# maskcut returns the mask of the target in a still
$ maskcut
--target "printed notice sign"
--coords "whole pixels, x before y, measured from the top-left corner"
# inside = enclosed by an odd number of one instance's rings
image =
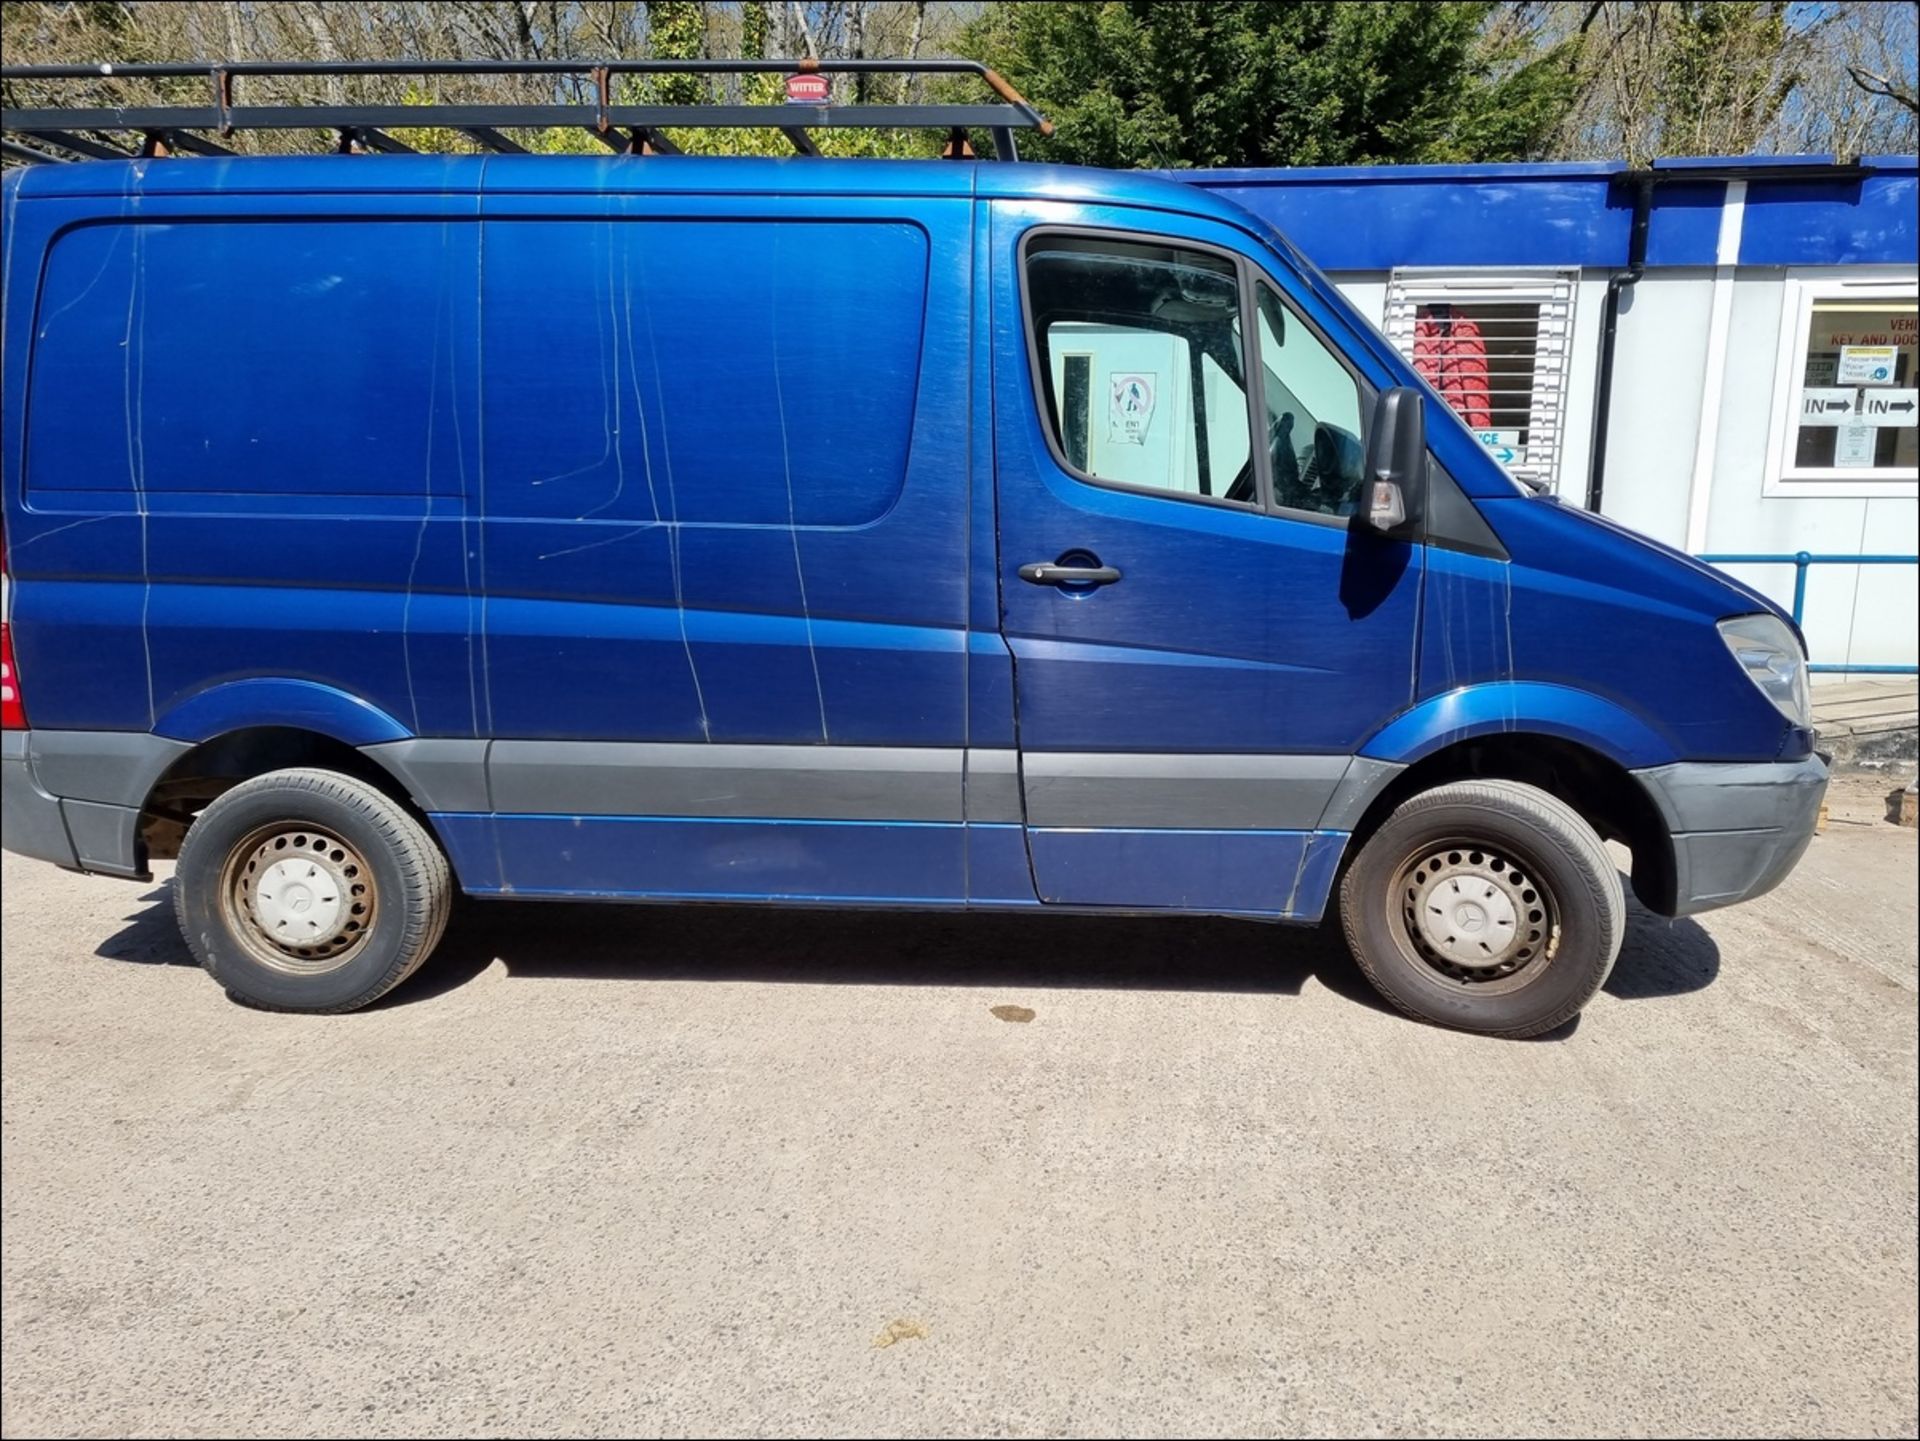
[[[1861,397],[1860,418],[1865,424],[1876,427],[1913,428],[1920,419],[1920,390],[1904,387],[1903,389],[1868,391]]]
[[[1110,378],[1109,440],[1117,443],[1144,445],[1155,403],[1157,374],[1142,372],[1112,372]]]
[[[1857,390],[1851,387],[1809,387],[1802,391],[1802,426],[1837,426],[1845,424],[1856,408]]]
[[[1837,427],[1834,466],[1841,468],[1861,468],[1873,466],[1876,447],[1877,429],[1870,424],[1848,423]]]
[[[1841,385],[1890,385],[1894,382],[1896,347],[1891,345],[1844,345],[1840,350],[1835,381]]]
[[[1520,433],[1516,430],[1476,430],[1475,435],[1483,446],[1504,466],[1510,466],[1515,463],[1524,463],[1525,458],[1523,449],[1520,444]]]

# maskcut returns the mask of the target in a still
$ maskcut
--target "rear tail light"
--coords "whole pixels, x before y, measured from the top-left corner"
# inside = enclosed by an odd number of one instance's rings
[[[0,730],[23,730],[27,728],[26,715],[21,697],[9,624],[0,621]]]
[[[4,537],[0,535],[0,730],[23,730],[28,727],[11,636],[10,619],[10,583],[6,574],[4,555]]]

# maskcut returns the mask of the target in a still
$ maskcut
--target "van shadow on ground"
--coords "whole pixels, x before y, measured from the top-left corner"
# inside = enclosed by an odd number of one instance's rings
[[[381,1005],[415,1004],[461,987],[499,959],[515,977],[1064,989],[1124,989],[1297,994],[1310,977],[1350,1001],[1385,1008],[1347,953],[1337,923],[1312,929],[1209,917],[1139,917],[815,909],[719,905],[611,905],[460,900],[437,954]],[[1649,999],[1694,992],[1712,983],[1719,971],[1719,947],[1693,919],[1673,922],[1651,915],[1630,898],[1626,946],[1604,990],[1619,999]],[[123,928],[98,946],[98,957],[137,964],[194,964],[174,921],[170,879],[144,894]]]

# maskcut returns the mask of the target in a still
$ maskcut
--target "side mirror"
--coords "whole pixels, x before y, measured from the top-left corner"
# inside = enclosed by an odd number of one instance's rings
[[[1366,446],[1363,490],[1355,521],[1384,536],[1399,533],[1420,520],[1424,508],[1427,468],[1423,396],[1411,387],[1395,387],[1378,395]]]

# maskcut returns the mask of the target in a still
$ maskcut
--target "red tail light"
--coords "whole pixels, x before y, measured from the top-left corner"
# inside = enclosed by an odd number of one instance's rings
[[[0,730],[24,730],[28,726],[22,698],[18,672],[11,640],[9,582],[6,575],[4,556],[4,537],[0,535]]]
[[[0,620],[0,730],[25,730],[28,724],[21,696],[11,637],[10,625]]]

